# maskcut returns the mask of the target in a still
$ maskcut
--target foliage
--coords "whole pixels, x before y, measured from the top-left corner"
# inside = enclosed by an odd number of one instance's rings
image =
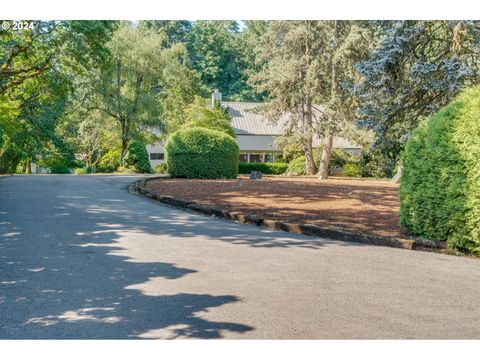
[[[54,155],[52,154],[43,159],[39,160],[38,163],[41,166],[49,169],[51,174],[70,174],[70,169],[76,168],[80,165],[74,158],[72,154],[65,156],[65,154]]]
[[[159,130],[163,129],[165,124],[162,120],[162,107],[158,87],[160,81],[159,77],[165,67],[165,63],[172,59],[178,60],[170,53],[178,49],[164,49],[165,36],[145,27],[134,27],[130,22],[123,22],[113,35],[107,46],[111,56],[102,66],[95,68],[85,81],[88,85],[83,90],[85,94],[82,100],[90,111],[99,111],[118,122],[120,128],[122,151],[120,161],[124,160],[131,138],[140,138],[144,140],[153,141],[155,136],[144,130],[153,127]]]
[[[306,175],[306,165],[305,156],[302,155],[294,159],[288,164],[287,173],[294,173],[297,175]]]
[[[161,98],[161,102],[163,109],[163,119],[165,123],[167,132],[171,133],[179,129],[187,121],[186,116],[189,106],[195,103],[196,97],[205,92],[201,85],[200,76],[195,70],[189,68],[186,58],[187,54],[184,46],[178,46],[170,50],[168,54],[169,58],[165,61],[165,65],[160,82],[162,87]]]
[[[197,96],[192,104],[185,110],[185,114],[187,121],[185,128],[192,127],[200,127],[223,132],[235,138],[235,131],[231,124],[231,117],[228,111],[228,108],[222,107],[217,101],[214,105],[214,107],[207,107],[207,101]]]
[[[152,171],[150,164],[149,157],[145,144],[141,141],[136,140],[131,142],[128,148],[128,150],[125,156],[124,161],[125,166],[131,169],[136,173],[151,173]]]
[[[82,175],[91,173],[90,169],[86,167],[81,167],[83,168],[76,168],[74,171],[75,174],[78,175]]]
[[[329,164],[331,168],[335,166],[342,167],[343,167],[348,163],[354,162],[353,161],[354,156],[346,152],[339,150],[335,149],[337,150],[333,150],[331,155],[330,162]]]
[[[246,77],[243,71],[245,64],[243,63],[242,48],[238,34],[238,24],[234,21],[195,21],[192,26],[190,31],[187,35],[187,40],[186,44],[192,68],[200,74],[202,83],[206,88],[211,89],[218,88],[223,94],[226,100],[242,91],[246,86]]]
[[[363,178],[364,177],[385,178],[389,178],[393,177],[397,168],[397,162],[393,159],[389,157],[385,157],[380,150],[376,149],[363,149],[359,161],[360,170]]]
[[[454,248],[479,252],[480,248],[480,121],[480,87],[475,87],[462,93],[456,99],[418,127],[407,144],[402,160],[404,168],[401,179],[400,196],[401,205],[400,214],[400,225],[414,235],[445,241]]]
[[[161,174],[167,173],[168,169],[167,163],[161,163],[155,166],[155,172]]]
[[[344,176],[351,177],[361,177],[362,175],[360,167],[358,163],[346,163],[343,167],[343,172]]]
[[[358,76],[353,67],[354,63],[367,57],[369,53],[372,35],[367,23],[347,21],[319,21],[304,20],[300,21],[275,21],[261,37],[256,49],[257,61],[265,64],[258,73],[251,78],[258,91],[268,93],[268,103],[262,110],[271,121],[282,121],[286,137],[295,134],[301,137],[302,150],[306,159],[306,172],[310,175],[316,172],[312,144],[314,133],[325,140],[322,158],[322,168],[327,169],[332,144],[333,134],[341,129],[344,124],[354,119],[356,100],[351,90],[346,84],[355,81]]]
[[[239,174],[249,174],[253,171],[259,171],[264,174],[271,175],[280,175],[286,172],[288,165],[287,163],[262,163],[238,163],[239,170]]]
[[[444,105],[464,87],[480,81],[480,71],[479,62],[472,60],[479,56],[480,40],[480,23],[475,21],[384,21],[376,23],[377,30],[381,33],[381,41],[368,60],[358,63],[357,67],[363,79],[356,87],[356,92],[361,99],[362,105],[360,114],[363,120],[363,125],[373,129],[378,133],[375,149],[379,150],[387,162],[397,163],[407,140],[422,118],[431,115]]]
[[[166,144],[165,148],[167,155],[168,170],[171,175],[176,177],[197,178],[235,178],[238,173],[238,168],[237,161],[239,154],[239,147],[235,140],[230,136],[220,131],[202,128],[187,128],[173,133],[169,138]]]
[[[121,148],[118,146],[110,148],[106,153],[104,153],[101,157],[97,167],[97,172],[101,172],[110,173],[115,171],[120,165]]]
[[[192,26],[191,22],[186,20],[145,20],[139,22],[139,27],[145,26],[150,29],[155,29],[167,37],[166,46],[169,47],[177,43],[186,43],[187,37],[191,30]]]
[[[105,59],[105,44],[115,26],[115,22],[101,21],[33,21],[34,27],[18,31],[0,31],[0,126],[3,130],[3,139],[0,149],[0,162],[4,165],[0,171],[13,171],[20,162],[27,164],[27,171],[30,163],[51,156],[70,152],[69,146],[57,131],[57,127],[68,102],[69,95],[73,92],[72,77],[89,69],[91,63]]]

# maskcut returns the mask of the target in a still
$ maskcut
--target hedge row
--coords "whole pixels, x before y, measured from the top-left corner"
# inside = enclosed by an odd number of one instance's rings
[[[249,174],[253,171],[260,171],[264,174],[275,175],[280,175],[286,172],[288,165],[287,163],[239,163],[238,165],[240,174]]]
[[[480,86],[466,91],[435,115],[421,125],[413,134],[406,147],[403,157],[403,170],[400,189],[400,225],[412,234],[435,240],[447,241],[450,246],[459,249],[480,252]]]

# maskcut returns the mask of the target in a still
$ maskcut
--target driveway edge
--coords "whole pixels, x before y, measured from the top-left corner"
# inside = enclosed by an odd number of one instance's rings
[[[168,177],[166,176],[160,176],[141,179],[127,186],[129,191],[141,194],[146,197],[177,208],[188,210],[201,214],[258,226],[262,226],[269,229],[310,236],[320,237],[340,241],[353,242],[365,244],[414,250],[418,248],[425,248],[439,250],[446,249],[446,244],[442,242],[422,239],[412,239],[392,238],[358,233],[335,229],[324,228],[313,224],[291,223],[270,219],[264,219],[253,214],[234,211],[229,211],[214,206],[210,206],[179,198],[163,195],[145,190],[145,186],[149,181]]]

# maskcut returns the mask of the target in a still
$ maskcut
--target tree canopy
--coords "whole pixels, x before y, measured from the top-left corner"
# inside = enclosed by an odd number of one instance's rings
[[[220,106],[212,107],[207,99],[214,89],[220,89],[225,100],[263,102],[259,109],[272,121],[282,122],[287,140],[280,142],[304,155],[307,173],[326,177],[334,137],[361,133],[359,129],[368,129],[375,134],[375,139],[361,142],[373,152],[369,156],[383,163],[388,175],[396,168],[406,142],[420,121],[443,106],[462,89],[479,83],[480,25],[477,21],[245,21],[242,27],[235,21],[148,20],[144,21],[32,21],[32,26],[22,30],[0,30],[0,172],[30,171],[31,163],[59,165],[62,169],[76,167],[114,169],[122,164],[131,142],[153,144],[178,130],[190,127],[201,127],[223,131],[235,137],[228,112]],[[319,163],[313,155],[313,138],[322,139],[322,155]]]

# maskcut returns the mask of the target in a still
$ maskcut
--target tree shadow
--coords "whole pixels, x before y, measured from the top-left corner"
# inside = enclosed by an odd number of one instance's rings
[[[82,183],[73,177],[68,180],[54,179],[55,187],[54,194],[40,187],[52,185],[41,178],[36,185],[26,180],[2,182],[0,189],[0,339],[124,339],[147,338],[222,338],[227,332],[240,333],[251,331],[253,327],[240,323],[208,321],[203,315],[210,309],[241,301],[238,297],[230,295],[215,295],[204,293],[170,293],[160,291],[154,295],[145,290],[145,283],[157,277],[169,282],[190,275],[198,271],[171,263],[142,260],[132,256],[119,242],[121,230],[151,231],[147,218],[139,211],[142,206],[130,207],[131,195],[121,192],[117,188],[105,191],[102,197],[91,195],[82,190]],[[30,186],[29,191],[22,191],[23,186]]]

